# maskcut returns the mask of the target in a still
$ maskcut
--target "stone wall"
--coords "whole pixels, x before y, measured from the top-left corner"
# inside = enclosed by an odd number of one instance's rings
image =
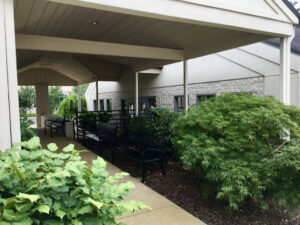
[[[214,94],[219,95],[225,92],[251,92],[257,95],[262,96],[264,95],[264,77],[256,77],[252,78],[248,78],[232,80],[212,82],[189,84],[189,104],[191,105],[196,103],[197,95]],[[139,97],[143,97],[150,96],[156,97],[156,101],[157,107],[162,108],[167,108],[174,112],[174,97],[176,96],[183,95],[183,85],[175,85],[177,86],[172,86],[152,88],[147,89],[139,90]],[[121,99],[134,99],[134,90],[131,91],[123,91],[104,93],[100,93],[99,99],[105,99],[105,105],[106,103],[106,99],[112,99],[112,104],[113,110],[121,110]],[[89,110],[93,110],[90,107]],[[92,105],[91,103],[87,105]]]

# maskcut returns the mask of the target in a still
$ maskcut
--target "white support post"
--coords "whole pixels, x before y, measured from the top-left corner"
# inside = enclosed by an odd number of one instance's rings
[[[188,93],[188,64],[186,60],[184,60],[183,62],[184,72],[183,70],[184,74],[184,110],[187,111],[188,111],[189,102],[188,101],[189,96]]]
[[[44,127],[44,118],[49,115],[49,94],[48,85],[37,85],[35,86],[36,96],[36,111],[37,127]]]
[[[78,100],[78,112],[81,112],[82,111],[81,102],[81,88],[79,84],[77,87],[77,96],[78,94],[77,98],[78,96],[77,102]]]
[[[0,116],[0,122],[1,126],[0,133],[0,150],[4,150],[9,147],[15,142],[19,142],[21,138],[20,131],[20,120],[18,98],[18,84],[17,77],[16,54],[15,38],[14,15],[13,0],[0,0],[0,53],[1,57],[0,64],[0,96],[1,94],[0,102],[1,107]]]
[[[98,80],[97,78],[96,85],[96,111],[100,110],[99,109],[99,89],[98,84]]]
[[[281,37],[280,56],[280,100],[285,104],[290,106],[291,100],[290,101],[291,96],[291,77],[290,73],[291,63],[291,37],[283,37],[282,39]]]
[[[135,115],[138,116],[139,112],[139,74],[137,71],[135,74]]]

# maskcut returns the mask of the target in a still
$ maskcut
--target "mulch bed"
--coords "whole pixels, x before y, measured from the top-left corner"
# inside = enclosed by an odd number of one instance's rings
[[[226,206],[223,202],[215,200],[214,198],[206,198],[201,195],[201,186],[202,180],[197,175],[190,171],[185,169],[173,161],[171,159],[165,163],[167,175],[163,176],[159,165],[152,165],[147,168],[147,174],[145,184],[160,194],[164,196],[185,210],[209,225],[300,225],[300,210],[292,213],[280,206],[271,200],[268,201],[269,205],[269,210],[262,210],[255,202],[249,202],[242,207],[238,212],[231,213],[226,210]],[[139,164],[126,159],[123,157],[116,154],[115,159],[115,165],[125,171],[129,173],[134,177],[141,177],[141,170]],[[106,150],[100,155],[107,160],[111,161],[111,150]],[[97,146],[91,146],[90,149],[97,149]]]

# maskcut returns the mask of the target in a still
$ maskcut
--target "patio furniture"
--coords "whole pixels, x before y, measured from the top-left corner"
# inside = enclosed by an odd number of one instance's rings
[[[136,133],[130,132],[128,135],[128,139],[126,145],[120,145],[116,148],[112,148],[112,163],[114,164],[115,153],[118,153],[140,164],[141,164],[142,179],[141,180],[143,183],[145,180],[146,164],[150,164],[152,163],[159,162],[161,166],[162,171],[164,175],[166,174],[164,164],[164,153],[165,143],[159,138],[152,136]]]
[[[65,122],[65,118],[63,117],[55,116],[51,116],[46,119],[44,123],[44,127],[45,135],[48,127],[50,129],[51,137],[52,139],[53,137],[53,130],[56,130],[57,135],[61,129],[63,133],[66,138],[66,136],[64,128]]]
[[[88,117],[88,119],[77,119],[77,137],[78,139],[82,139],[85,144],[88,139],[95,141],[98,143],[98,147],[99,153],[100,153],[102,145],[106,145],[112,148],[116,142],[118,129],[118,126],[115,124],[100,122],[98,121],[97,116],[93,117]]]
[[[99,122],[98,121],[97,132],[96,134],[92,133],[88,133],[84,132],[84,140],[89,139],[91,139],[98,142],[98,147],[100,153],[101,150],[101,146],[104,145],[108,146],[109,148],[113,148],[116,142],[117,138],[118,126],[114,124]]]

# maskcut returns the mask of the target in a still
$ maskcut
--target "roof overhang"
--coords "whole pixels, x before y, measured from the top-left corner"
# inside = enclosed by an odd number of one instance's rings
[[[20,0],[15,0],[15,13],[16,41],[18,60],[18,70],[30,65],[55,52],[60,57],[72,57],[80,62],[87,72],[81,76],[71,75],[79,84],[83,82],[90,82],[94,79],[103,80],[117,80],[122,69],[130,67],[133,71],[141,71],[180,61],[194,58],[277,37],[283,37],[292,36],[294,32],[294,25],[298,23],[298,19],[288,7],[280,0],[230,0],[226,1],[218,0],[116,0],[33,0],[28,1]],[[102,66],[105,70],[101,71]]]

